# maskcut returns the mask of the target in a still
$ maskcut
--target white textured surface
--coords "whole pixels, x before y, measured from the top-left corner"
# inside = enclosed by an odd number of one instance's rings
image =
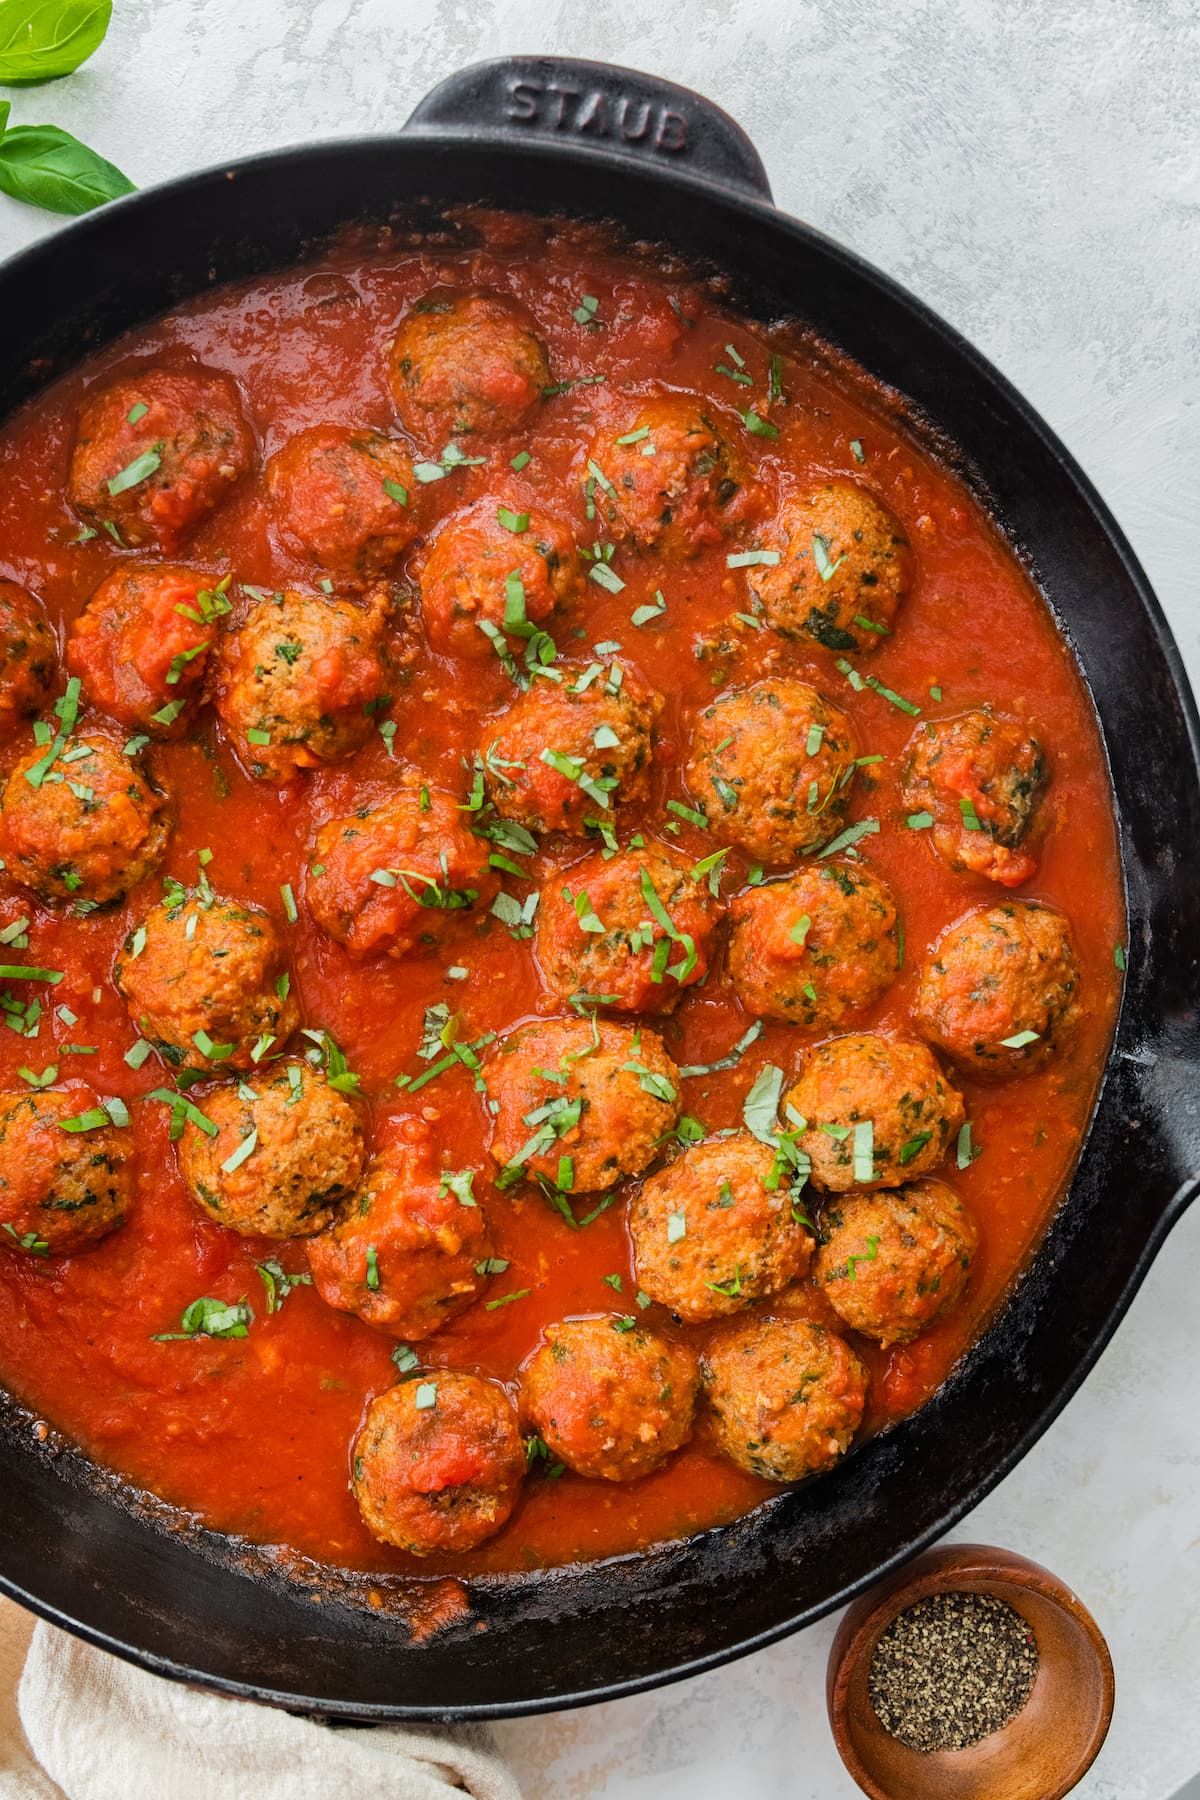
[[[218,160],[300,140],[394,128],[444,72],[485,55],[540,50],[626,61],[705,91],[739,118],[759,145],[781,206],[808,218],[902,279],[975,341],[1029,396],[1093,475],[1141,555],[1200,684],[1200,429],[1200,146],[1194,108],[1200,85],[1200,17],[1192,0],[700,0],[648,9],[643,0],[316,0],[119,0],[110,42],[72,82],[14,96],[14,124],[51,118],[78,132],[143,184]],[[1200,1262],[1200,1208],[1177,1230],[1102,1363],[1042,1443],[957,1534],[1011,1546],[1048,1563],[1092,1605],[1113,1649],[1118,1683],[1117,1721],[1080,1800],[1166,1800],[1200,1763],[1200,1419],[1189,1374],[1200,1351],[1193,1271]],[[822,1686],[832,1622],[719,1673],[642,1699],[500,1729],[531,1800],[851,1800],[856,1791],[837,1763],[825,1722]],[[54,220],[0,200],[0,252],[55,228]]]

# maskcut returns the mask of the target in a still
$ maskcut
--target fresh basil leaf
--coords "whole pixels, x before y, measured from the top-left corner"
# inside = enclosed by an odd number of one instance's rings
[[[61,128],[52,125],[19,126],[7,131],[8,102],[0,102],[0,190],[15,200],[53,212],[79,216],[112,199],[135,191],[134,186],[121,171]]]
[[[0,85],[28,85],[54,80],[74,72],[103,42],[111,20],[112,0],[4,0],[0,8]]]

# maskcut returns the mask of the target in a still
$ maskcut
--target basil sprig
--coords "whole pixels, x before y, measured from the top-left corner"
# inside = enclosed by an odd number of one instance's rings
[[[9,102],[0,102],[0,191],[25,204],[68,215],[80,215],[112,199],[135,191],[134,186],[119,169],[67,132],[54,125],[19,126],[8,128]]]
[[[112,15],[112,0],[4,0],[0,7],[0,85],[30,85],[55,80],[73,72],[96,51],[105,37]]]

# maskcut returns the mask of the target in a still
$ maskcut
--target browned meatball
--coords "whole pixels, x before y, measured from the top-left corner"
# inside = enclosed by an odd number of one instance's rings
[[[153,545],[170,555],[230,493],[251,467],[254,446],[235,383],[224,374],[203,370],[182,372],[149,366],[88,394],[82,404],[69,478],[70,497],[76,506],[96,523],[114,526],[124,545]]]
[[[692,1352],[637,1324],[632,1318],[608,1315],[565,1320],[546,1327],[542,1344],[525,1366],[522,1384],[522,1411],[526,1422],[542,1439],[551,1455],[581,1476],[614,1482],[629,1481],[652,1472],[690,1438],[700,1374]]]
[[[14,767],[0,801],[0,848],[9,874],[46,900],[98,906],[118,900],[159,867],[170,832],[170,809],[165,796],[149,779],[137,756],[126,756],[112,740],[92,734],[33,748]]]
[[[498,813],[538,831],[560,830],[581,836],[591,821],[610,819],[615,806],[645,798],[655,723],[663,705],[663,699],[627,672],[617,688],[611,672],[589,681],[583,667],[559,664],[565,677],[561,685],[539,684],[515,701],[489,728],[482,743],[482,756],[489,793]]]
[[[330,1224],[340,1204],[359,1186],[364,1160],[361,1125],[355,1107],[302,1060],[276,1063],[247,1081],[225,1085],[205,1096],[199,1106],[216,1131],[214,1136],[193,1122],[187,1123],[177,1149],[182,1175],[195,1200],[213,1220],[244,1236],[283,1238],[314,1235]]]
[[[664,846],[651,844],[607,857],[599,852],[565,869],[544,887],[538,912],[537,954],[549,984],[566,1000],[586,995],[594,1002],[628,1012],[663,1012],[672,1009],[683,989],[705,978],[721,907],[703,877],[693,878],[691,860]],[[670,930],[660,920],[665,912]]]
[[[0,1244],[38,1257],[68,1255],[88,1249],[123,1223],[132,1203],[134,1187],[131,1134],[114,1126],[92,1092],[76,1086],[68,1090],[55,1089],[0,1095]]]
[[[308,1241],[307,1253],[317,1290],[329,1305],[357,1315],[379,1330],[414,1342],[431,1335],[473,1303],[485,1287],[490,1250],[485,1219],[474,1193],[473,1171],[442,1171],[436,1159],[426,1125],[418,1119],[404,1120],[395,1141],[370,1160],[361,1185],[332,1227]]]
[[[931,817],[931,840],[938,854],[955,870],[980,874],[1007,887],[1018,886],[1036,872],[1036,859],[1022,848],[1044,788],[1047,769],[1038,743],[1017,723],[977,709],[951,719],[923,721],[910,739],[901,768],[901,797],[920,827]]]
[[[726,1329],[710,1345],[704,1359],[703,1380],[715,1440],[722,1453],[746,1472],[774,1481],[793,1482],[828,1469],[847,1451],[863,1416],[868,1374],[844,1339],[821,1326],[803,1320],[746,1320]]]
[[[249,772],[255,777],[286,783],[299,770],[345,759],[364,744],[374,729],[373,710],[385,691],[386,665],[384,634],[391,604],[382,590],[364,607],[332,598],[292,591],[268,595],[256,601],[240,629],[225,636],[216,665],[215,700],[219,714]]]
[[[268,461],[264,475],[275,524],[288,547],[338,576],[344,584],[366,583],[391,571],[420,529],[422,487],[414,478],[408,446],[372,430],[320,424],[303,431],[286,442]]]
[[[772,527],[763,534],[764,547],[780,556],[777,564],[754,564],[746,570],[749,589],[769,625],[788,637],[814,640],[830,651],[863,653],[874,649],[887,634],[912,582],[911,556],[899,522],[869,491],[854,481],[836,479],[786,499]]]
[[[460,432],[493,435],[518,428],[538,406],[551,379],[545,349],[525,314],[508,299],[489,294],[459,295],[440,289],[416,304],[398,326],[390,353],[389,381],[401,422],[420,442],[439,445]]]
[[[638,1282],[643,1291],[688,1322],[719,1318],[782,1290],[806,1273],[814,1241],[771,1149],[743,1130],[728,1138],[693,1145],[666,1168],[646,1180],[631,1205],[629,1218]]]
[[[527,1465],[514,1405],[498,1383],[470,1374],[439,1371],[396,1386],[372,1400],[352,1451],[353,1490],[366,1525],[376,1538],[416,1555],[468,1551],[498,1533],[515,1509]]]
[[[43,703],[53,683],[57,668],[57,647],[38,601],[23,588],[11,581],[0,579],[0,738],[6,737],[25,719],[36,713]]]
[[[816,1046],[806,1054],[798,1080],[787,1097],[788,1116],[799,1115],[808,1124],[798,1143],[811,1160],[813,1187],[840,1194],[852,1188],[891,1188],[935,1170],[964,1122],[963,1101],[925,1045],[873,1035],[846,1035]]]
[[[793,876],[746,890],[731,902],[727,973],[741,1004],[752,1013],[812,1027],[837,1025],[847,1013],[862,1012],[884,993],[899,971],[899,951],[896,902],[888,884],[864,863],[832,860],[804,867]]]
[[[485,660],[496,653],[496,633],[525,639],[561,605],[579,597],[583,590],[582,565],[570,526],[540,511],[524,510],[489,498],[443,524],[434,538],[420,577],[422,610],[429,639],[435,649],[456,656]]]
[[[853,725],[846,715],[805,682],[777,676],[726,695],[705,710],[697,721],[685,777],[692,793],[721,833],[763,864],[788,863],[833,837],[844,824],[858,748]]]
[[[669,559],[691,558],[707,544],[718,543],[735,522],[740,510],[731,504],[745,483],[745,471],[714,419],[714,409],[698,395],[663,391],[641,401],[615,428],[604,431],[593,441],[588,462],[589,489],[598,517],[615,537],[631,539],[641,550]]]
[[[269,916],[256,907],[240,906],[207,891],[194,895],[172,888],[165,903],[152,909],[126,938],[112,974],[136,1028],[174,1067],[248,1069],[274,1045],[282,1045],[300,1022],[279,936]]]
[[[102,581],[73,625],[67,647],[68,668],[82,679],[89,701],[100,710],[134,729],[158,736],[181,736],[200,703],[208,657],[229,603],[215,577],[177,566],[121,567]]]
[[[488,844],[465,828],[463,811],[447,792],[426,785],[408,771],[393,797],[322,825],[316,834],[305,878],[305,899],[314,919],[327,933],[358,956],[384,953],[400,959],[419,947],[435,948],[450,922],[484,915],[500,884],[488,861]]]
[[[979,1237],[974,1221],[953,1190],[940,1181],[928,1180],[874,1193],[851,1193],[822,1207],[820,1241],[812,1269],[815,1280],[846,1325],[886,1346],[909,1341],[959,1300]]]
[[[639,1173],[650,1161],[661,1138],[672,1131],[680,1112],[678,1070],[654,1033],[608,1022],[552,1020],[517,1031],[494,1049],[484,1070],[488,1091],[495,1108],[491,1152],[501,1171],[498,1186],[509,1186],[523,1176],[541,1178],[563,1194],[599,1191],[627,1175]]]
[[[1068,918],[1051,907],[1013,900],[974,909],[940,935],[923,968],[913,1013],[921,1029],[961,1067],[975,1074],[1001,1077],[1032,1070],[1073,1042],[1080,1016],[1080,974]]]

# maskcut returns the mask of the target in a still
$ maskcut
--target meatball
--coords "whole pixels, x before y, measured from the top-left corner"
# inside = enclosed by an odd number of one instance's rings
[[[767,623],[788,638],[812,639],[830,651],[863,653],[874,649],[887,634],[912,582],[911,555],[897,519],[865,488],[850,480],[834,479],[811,492],[789,496],[763,540],[766,547],[779,555],[778,563],[750,565],[746,572],[751,594]]]
[[[391,572],[418,533],[421,487],[415,480],[407,445],[371,430],[321,424],[298,433],[275,452],[266,465],[265,480],[276,528],[289,548],[335,574],[345,583],[366,583]]]
[[[495,654],[495,634],[508,631],[525,638],[559,606],[579,597],[584,589],[581,563],[572,531],[566,524],[540,512],[500,508],[490,498],[445,523],[435,537],[420,576],[421,603],[429,640],[436,650],[461,657],[485,659]]]
[[[641,402],[636,412],[621,420],[619,432],[605,431],[593,442],[587,468],[597,516],[617,539],[629,539],[643,551],[674,560],[694,556],[707,544],[718,543],[735,522],[739,509],[730,505],[744,484],[745,473],[699,396],[665,391]]]
[[[1020,885],[1036,871],[1036,859],[1022,848],[1045,786],[1046,766],[1038,743],[1017,723],[977,709],[951,719],[926,721],[917,727],[909,741],[901,768],[901,798],[913,812],[932,815],[931,840],[936,851],[954,870],[982,875],[1007,887]]]
[[[484,1215],[473,1193],[472,1171],[443,1172],[437,1164],[426,1126],[419,1120],[406,1120],[397,1141],[370,1160],[362,1184],[332,1227],[308,1241],[307,1254],[318,1292],[331,1307],[356,1314],[377,1329],[411,1341],[426,1338],[473,1303],[486,1286],[486,1265],[491,1250]]]
[[[806,1274],[814,1243],[771,1148],[743,1130],[732,1136],[692,1146],[667,1167],[645,1181],[631,1205],[629,1219],[638,1282],[643,1291],[689,1323],[718,1318],[782,1290]]]
[[[393,1387],[371,1401],[352,1451],[352,1487],[365,1523],[376,1538],[416,1555],[467,1551],[495,1535],[509,1519],[516,1505],[526,1468],[526,1456],[513,1403],[498,1383],[472,1374],[441,1371]]]
[[[241,1235],[283,1238],[314,1235],[330,1224],[340,1204],[357,1188],[364,1164],[362,1133],[355,1107],[302,1060],[277,1062],[248,1081],[223,1085],[204,1098],[201,1108],[216,1132],[214,1136],[189,1121],[178,1145],[179,1166],[192,1196],[211,1218]]]
[[[814,1188],[839,1194],[853,1188],[889,1188],[923,1176],[937,1167],[965,1120],[962,1099],[925,1045],[873,1035],[846,1035],[819,1045],[806,1053],[798,1080],[785,1101],[789,1119],[798,1114],[806,1123],[797,1144],[810,1158]]]
[[[547,1326],[542,1344],[525,1366],[522,1384],[522,1412],[527,1425],[541,1437],[552,1456],[583,1477],[611,1481],[629,1481],[652,1472],[691,1437],[700,1374],[692,1352],[625,1318],[605,1316],[571,1319]]]
[[[435,947],[446,922],[469,914],[484,914],[499,888],[498,878],[488,864],[488,845],[465,828],[463,812],[447,793],[421,784],[416,776],[408,776],[392,797],[321,825],[315,836],[305,878],[305,899],[313,918],[329,935],[360,957],[383,953],[400,959],[420,946]]]
[[[283,1045],[300,1022],[279,936],[267,913],[205,893],[192,896],[174,888],[165,903],[152,909],[126,938],[113,974],[135,1027],[173,1067],[210,1068],[215,1064],[247,1070],[274,1044]]]
[[[386,663],[384,635],[391,603],[381,590],[365,608],[332,598],[292,591],[264,596],[255,603],[240,630],[224,637],[217,663],[215,699],[218,711],[248,771],[256,778],[287,782],[300,770],[345,759],[365,743],[374,728],[373,710],[385,691]]]
[[[909,1341],[956,1302],[964,1287],[978,1240],[976,1224],[953,1190],[938,1180],[926,1180],[875,1193],[852,1193],[822,1209],[820,1241],[813,1267],[814,1279],[847,1326],[887,1346]]]
[[[710,893],[705,877],[693,878],[689,859],[663,846],[650,844],[608,857],[597,853],[569,867],[543,889],[538,912],[537,954],[542,971],[552,988],[566,1000],[586,994],[595,1002],[627,1012],[664,1012],[673,1008],[684,988],[705,977],[722,904]],[[660,920],[663,914],[670,920],[669,932]]]
[[[489,1056],[485,1077],[494,1112],[491,1153],[501,1171],[498,1186],[507,1186],[524,1176],[542,1179],[563,1194],[594,1192],[647,1166],[661,1138],[673,1130],[679,1114],[678,1070],[655,1034],[604,1021],[552,1020],[517,1031]]]
[[[742,1005],[754,1015],[783,1019],[810,1028],[837,1025],[846,1014],[870,1007],[885,991],[900,969],[896,901],[887,883],[863,862],[831,860],[804,867],[793,876],[746,890],[731,903],[727,974]]]
[[[171,555],[250,470],[254,447],[236,385],[228,376],[208,370],[180,371],[147,367],[88,394],[82,404],[69,478],[71,501],[93,521],[115,527],[124,545],[152,545]]]
[[[7,736],[24,720],[38,711],[52,686],[57,670],[57,646],[39,604],[31,594],[14,582],[0,579],[0,738]]]
[[[440,444],[458,433],[494,435],[518,428],[538,406],[551,379],[545,348],[525,315],[509,300],[490,294],[459,295],[439,290],[418,303],[398,325],[390,354],[389,381],[397,412],[404,426],[423,444]]]
[[[541,684],[520,697],[488,729],[481,748],[489,793],[498,813],[538,831],[559,830],[577,835],[612,811],[615,805],[645,798],[655,723],[663,705],[662,697],[627,673],[617,686],[612,673],[589,681],[581,668],[559,665],[565,675],[561,685]]]
[[[92,1093],[77,1088],[69,1091],[55,1089],[0,1095],[0,1243],[36,1256],[65,1255],[88,1249],[123,1223],[134,1196],[130,1133],[113,1127]],[[80,1129],[68,1128],[72,1121],[80,1121]]]
[[[1050,907],[1014,900],[974,909],[941,934],[923,968],[913,1014],[922,1031],[959,1066],[975,1074],[1001,1077],[1035,1069],[1072,1042],[1080,1019],[1079,972],[1068,918]]]
[[[714,820],[721,833],[759,861],[770,865],[789,862],[833,837],[844,825],[858,748],[851,719],[806,683],[788,678],[768,678],[745,690],[731,692],[706,709],[697,721],[686,778],[689,789]]]
[[[71,741],[47,764],[54,747],[35,746],[14,767],[0,801],[0,848],[8,873],[48,902],[69,901],[93,907],[117,901],[158,868],[170,834],[170,810],[165,796],[150,780],[136,756],[127,756],[107,738],[92,735]]]
[[[67,664],[73,674],[80,676],[91,704],[124,724],[157,736],[181,736],[200,702],[207,660],[217,633],[217,620],[230,609],[221,583],[199,571],[161,565],[120,568],[103,581],[73,624],[67,647]]]
[[[745,1472],[775,1481],[793,1482],[828,1469],[846,1452],[862,1419],[867,1391],[867,1371],[844,1339],[821,1326],[803,1320],[746,1320],[728,1328],[710,1344],[704,1359],[703,1382],[714,1438],[720,1451]]]

